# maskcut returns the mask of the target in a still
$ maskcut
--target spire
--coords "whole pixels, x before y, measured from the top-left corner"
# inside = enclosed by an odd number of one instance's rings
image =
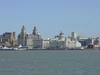
[[[21,31],[20,36],[24,39],[27,34],[25,26],[23,24]]]
[[[23,24],[21,31],[21,32],[25,32],[25,30],[26,30],[24,25]]]
[[[35,25],[32,33],[34,35],[38,34],[37,33],[37,29]]]

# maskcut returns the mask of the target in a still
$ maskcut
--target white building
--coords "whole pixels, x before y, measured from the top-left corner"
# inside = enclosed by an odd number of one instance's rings
[[[33,47],[33,37],[30,33],[27,38],[27,45],[28,49],[32,49]]]
[[[42,43],[42,49],[48,49],[50,45],[49,42],[49,40],[43,40]]]
[[[81,48],[81,43],[79,41],[75,40],[73,40],[69,37],[70,38],[66,38],[66,48],[72,49],[71,48],[73,49],[76,48]]]
[[[27,45],[29,49],[38,48],[42,48],[42,44],[43,40],[41,36],[37,31],[36,27],[34,25],[34,28],[32,34],[29,34],[27,37]]]
[[[64,33],[61,32],[58,36],[55,36],[55,38],[50,40],[50,44],[49,48],[54,49],[64,49],[65,47],[65,40]]]

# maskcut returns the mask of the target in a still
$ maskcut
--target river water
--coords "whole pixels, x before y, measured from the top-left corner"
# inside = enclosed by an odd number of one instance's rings
[[[36,51],[36,50],[34,51],[0,51],[0,75],[100,75],[100,51],[98,50],[87,50],[83,51],[77,50],[55,50],[57,51],[50,50],[52,51],[47,50],[41,51],[43,50]]]

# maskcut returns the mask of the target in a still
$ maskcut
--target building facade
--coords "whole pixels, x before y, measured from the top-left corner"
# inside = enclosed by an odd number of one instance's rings
[[[8,47],[12,47],[16,45],[16,33],[14,32],[6,32],[4,33],[2,34],[4,35],[0,35],[0,45],[7,46]]]
[[[27,45],[29,49],[40,48],[42,48],[42,44],[43,40],[41,36],[37,31],[37,30],[36,26],[34,26],[32,34],[29,34],[27,37]]]
[[[58,35],[54,37],[56,38],[50,39],[49,46],[50,49],[64,49],[65,47],[65,41],[64,32],[63,34],[62,32]]]

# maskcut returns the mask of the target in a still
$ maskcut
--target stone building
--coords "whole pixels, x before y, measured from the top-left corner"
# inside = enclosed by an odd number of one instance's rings
[[[33,34],[29,34],[27,37],[27,45],[29,49],[38,48],[42,48],[42,42],[43,40],[41,36],[37,31],[37,29],[35,25],[32,33]]]
[[[65,47],[65,41],[64,32],[63,34],[62,32],[58,35],[54,37],[56,38],[50,39],[49,46],[50,49],[64,49]]]
[[[50,40],[48,39],[44,40],[42,40],[42,49],[48,49],[50,45]]]
[[[81,43],[77,40],[73,40],[75,39],[71,40],[73,39],[69,37],[67,38],[66,39],[66,48],[70,49],[74,49],[81,48],[82,47]]]
[[[23,24],[20,34],[18,36],[18,45],[26,46],[26,43],[28,34],[27,34],[25,26]]]
[[[11,47],[16,45],[16,33],[14,32],[6,32],[1,35],[0,36],[0,45],[7,46],[7,47]]]
[[[80,44],[78,37],[79,39],[79,35],[77,35],[74,31],[73,33],[72,31],[71,36],[66,37],[66,48],[69,49],[80,49],[82,47],[81,42]]]

